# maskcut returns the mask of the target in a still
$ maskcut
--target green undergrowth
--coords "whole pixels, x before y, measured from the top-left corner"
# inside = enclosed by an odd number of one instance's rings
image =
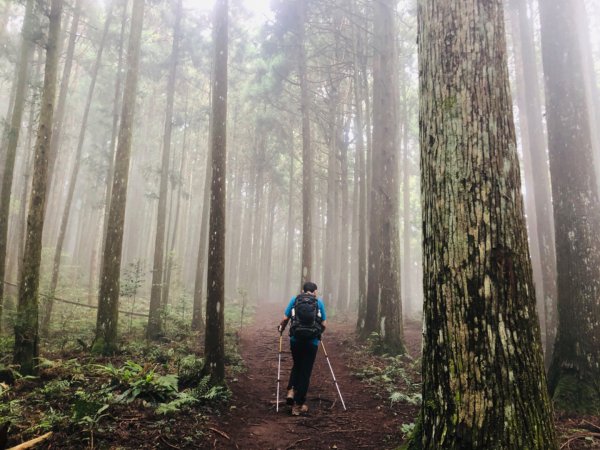
[[[417,406],[421,405],[421,384],[417,381],[420,368],[420,361],[412,359],[408,354],[393,356],[381,352],[380,341],[377,335],[372,335],[365,345],[358,348],[357,352],[362,354],[360,359],[362,363],[352,371],[354,375],[368,384],[377,388],[376,396],[380,398],[386,397],[391,406],[398,403],[403,403]]]
[[[418,421],[416,420],[422,400],[420,377],[420,359],[413,359],[409,354],[399,355],[387,354],[379,336],[375,332],[363,343],[352,348],[353,356],[351,364],[352,374],[371,387],[374,397],[382,400],[389,407],[392,414],[397,415],[398,411],[409,409],[415,415],[415,421],[399,424],[399,431],[406,443],[402,448],[407,448],[413,437],[418,431]]]
[[[143,339],[143,320],[126,320],[120,336],[118,352],[111,358],[91,353],[94,317],[90,315],[77,319],[85,326],[81,329],[66,327],[61,335],[54,334],[42,342],[38,377],[23,377],[11,366],[13,339],[9,337],[0,337],[0,373],[10,374],[6,382],[0,380],[0,427],[9,421],[9,447],[38,436],[48,431],[54,431],[55,444],[64,448],[82,448],[87,447],[116,448],[126,443],[122,420],[135,420],[140,429],[132,430],[128,439],[144,439],[150,442],[169,429],[175,442],[184,446],[201,442],[206,430],[202,425],[227,408],[232,393],[227,386],[212,386],[208,377],[203,376],[203,333],[193,333],[188,324],[188,318],[170,317],[161,342],[149,343]],[[244,305],[244,314],[240,304],[231,303],[226,316],[225,349],[227,381],[233,381],[245,368],[239,350],[240,328],[251,323],[254,310]],[[143,448],[146,444],[138,442],[136,447]]]

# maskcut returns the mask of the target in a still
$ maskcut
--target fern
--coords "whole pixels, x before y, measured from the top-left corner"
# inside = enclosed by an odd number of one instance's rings
[[[179,393],[177,398],[167,403],[160,404],[156,410],[157,414],[161,414],[166,415],[168,414],[180,412],[181,408],[185,406],[192,406],[198,403],[200,401],[192,395],[186,392],[181,392],[183,393]]]

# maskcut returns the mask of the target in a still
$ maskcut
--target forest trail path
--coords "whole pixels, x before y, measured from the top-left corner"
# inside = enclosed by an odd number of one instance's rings
[[[241,353],[247,371],[237,376],[237,381],[228,380],[234,395],[230,410],[211,426],[211,448],[226,449],[269,449],[280,450],[303,449],[380,449],[396,448],[401,441],[400,425],[414,421],[414,411],[399,412],[395,417],[386,406],[387,401],[375,398],[372,391],[351,373],[347,363],[352,356],[350,342],[355,339],[353,324],[341,324],[332,319],[324,336],[324,343],[348,410],[343,410],[321,346],[316,358],[307,399],[309,410],[307,416],[291,417],[289,408],[285,403],[285,391],[292,363],[287,330],[284,334],[281,365],[280,410],[276,413],[276,389],[279,335],[276,328],[283,315],[283,305],[266,305],[260,307],[253,324],[243,329],[241,339]]]

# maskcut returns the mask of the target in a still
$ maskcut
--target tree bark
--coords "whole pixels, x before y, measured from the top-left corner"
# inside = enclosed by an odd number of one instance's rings
[[[0,195],[0,331],[2,331],[4,294],[4,286],[6,267],[6,260],[8,244],[8,226],[9,212],[17,148],[25,103],[26,93],[29,76],[29,62],[33,47],[32,35],[34,31],[33,14],[34,0],[27,0],[26,7],[22,28],[17,77],[15,84],[15,99],[10,122],[6,130],[6,135],[2,141],[7,143],[3,153],[5,153],[4,166]]]
[[[205,348],[205,363],[203,373],[210,376],[212,384],[221,384],[225,383],[224,314],[224,291],[225,279],[224,275],[225,251],[226,171],[227,87],[228,77],[227,73],[228,53],[228,0],[215,0],[215,19],[213,31],[214,41],[214,74],[212,90],[212,117],[211,150],[212,170],[209,227],[209,250],[208,255]]]
[[[35,146],[35,157],[31,197],[27,223],[27,235],[19,291],[18,311],[15,326],[15,338],[13,360],[22,375],[29,375],[37,373],[37,359],[39,355],[38,314],[38,295],[42,246],[42,236],[44,220],[47,182],[49,144],[51,140],[55,96],[58,59],[57,45],[60,33],[63,0],[52,0],[49,18],[49,32],[46,47],[46,59],[39,125]]]
[[[509,84],[501,0],[420,0],[418,9],[420,94],[420,126],[424,277],[423,406],[421,412],[421,429],[416,440],[424,449],[503,448],[556,449],[555,432],[545,378],[523,207]]]
[[[107,227],[106,243],[103,253],[99,292],[96,334],[93,350],[100,353],[109,354],[114,353],[117,348],[118,307],[120,288],[120,272],[124,225],[131,145],[137,88],[139,59],[144,10],[144,0],[134,0],[127,58],[127,72],[125,83],[118,142],[116,153],[112,191]]]
[[[175,93],[175,85],[177,74],[177,67],[179,56],[180,27],[182,12],[182,0],[178,0],[176,6],[174,31],[168,83],[167,88],[167,100],[162,149],[162,158],[156,229],[150,305],[148,324],[146,332],[146,337],[151,340],[156,340],[162,335],[161,304],[161,296],[163,289],[163,268],[165,244],[165,227],[167,215],[167,200],[169,180],[169,170],[173,115],[173,109]]]
[[[545,78],[549,152],[552,187],[556,242],[558,324],[554,353],[548,374],[550,391],[558,409],[596,414],[600,413],[600,298],[600,209],[592,150],[592,142],[583,75],[583,70],[576,27],[576,9],[581,0],[575,0],[556,3],[544,0],[540,4],[540,13],[543,63]]]

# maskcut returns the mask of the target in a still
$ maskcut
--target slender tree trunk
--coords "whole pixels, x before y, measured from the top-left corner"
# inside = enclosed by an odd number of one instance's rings
[[[215,6],[214,39],[214,74],[212,90],[212,113],[211,156],[212,168],[209,231],[209,250],[208,255],[205,348],[205,364],[203,372],[210,377],[213,384],[223,384],[225,379],[224,318],[224,296],[225,236],[226,224],[225,220],[226,178],[226,149],[227,94],[228,30],[228,0],[216,0]]]
[[[244,210],[244,217],[242,239],[237,259],[238,261],[238,272],[240,273],[241,283],[243,288],[249,291],[250,289],[250,259],[247,255],[247,250],[251,249],[252,241],[252,226],[256,212],[252,206],[253,192],[256,187],[250,180],[248,183],[248,193],[246,199]],[[251,175],[247,178],[251,179]]]
[[[556,406],[562,410],[600,414],[600,346],[597,341],[600,334],[600,222],[600,208],[594,164],[589,118],[585,96],[583,70],[576,27],[576,9],[581,0],[556,3],[545,0],[540,2],[540,12],[543,62],[545,77],[548,138],[556,236],[558,324],[554,353],[549,371],[549,387]]]
[[[506,449],[557,449],[552,412],[545,381],[539,327],[535,307],[535,296],[525,223],[508,75],[502,0],[421,0],[419,6],[420,134],[424,272],[424,293],[423,402],[420,433],[416,440],[423,449],[501,448]]]
[[[262,223],[263,215],[262,210],[264,183],[264,169],[262,165],[265,157],[259,156],[257,159],[257,164],[255,179],[255,195],[253,208],[254,214],[254,219],[252,235],[252,241],[249,272],[249,287],[251,292],[258,292],[260,286],[258,279],[260,272],[262,241],[261,243]],[[259,138],[257,152],[262,153],[263,151],[264,141]],[[256,299],[260,303],[260,296]],[[259,134],[258,129],[256,134]]]
[[[94,351],[109,354],[114,352],[117,348],[118,309],[120,286],[120,273],[125,211],[134,116],[137,88],[139,59],[144,10],[144,0],[134,0],[127,61],[128,68],[125,83],[118,143],[116,151],[115,167],[110,206],[105,247],[103,253],[99,292],[97,321],[95,342],[93,347]]]
[[[175,85],[177,74],[177,66],[179,55],[180,28],[182,12],[182,0],[178,0],[176,5],[174,30],[169,77],[167,89],[167,101],[162,150],[162,160],[156,231],[155,242],[149,317],[146,335],[149,340],[157,340],[162,333],[161,326],[161,295],[163,287],[163,267],[165,244],[165,227],[167,215],[167,199],[169,179],[169,168],[173,115],[173,108],[175,93]]]
[[[359,181],[357,188],[359,192],[358,218],[359,222],[358,229],[358,303],[357,330],[361,331],[365,324],[366,314],[367,275],[367,187],[364,134],[363,113],[363,103],[360,61],[361,56],[359,52],[362,47],[360,44],[360,35],[358,27],[355,27],[353,44],[354,54],[354,70],[353,70],[355,109],[355,129],[357,130],[356,141],[357,166]],[[367,127],[367,133],[371,132]]]
[[[276,188],[272,180],[269,190],[269,196],[267,209],[268,221],[263,241],[265,249],[263,260],[263,271],[261,279],[262,281],[261,286],[264,286],[264,293],[261,297],[265,296],[268,301],[272,300],[272,292],[271,273],[273,254],[273,238],[274,224],[276,213]]]
[[[286,275],[285,294],[288,295],[297,290],[292,288],[292,277],[294,262],[295,239],[294,194],[295,179],[294,174],[294,157],[293,134],[292,134],[290,145],[290,157],[288,195],[288,216],[287,227],[286,250]]]
[[[72,69],[74,53],[82,7],[82,0],[76,0],[70,29],[67,49],[59,94],[57,102],[53,127],[52,139],[48,156],[48,173],[49,175],[48,186],[52,188],[55,164],[57,159],[61,141],[62,130],[65,116],[67,95],[68,94]],[[46,194],[50,195],[50,188]]]
[[[197,258],[195,284],[193,306],[192,330],[201,331],[205,330],[205,325],[202,312],[203,296],[205,286],[206,262],[208,242],[208,226],[210,210],[210,188],[212,184],[212,154],[210,150],[207,153],[204,186],[204,196],[202,208],[200,234],[198,255]]]
[[[184,182],[183,174],[186,162],[187,146],[187,135],[188,131],[187,120],[187,97],[186,100],[186,114],[184,135],[183,139],[181,160],[178,172],[180,176],[175,209],[174,218],[173,230],[171,238],[171,242],[167,258],[166,273],[162,297],[164,307],[168,304],[169,298],[171,279],[176,245],[178,237],[178,233],[180,216],[182,193]]]
[[[104,210],[102,220],[103,225],[100,262],[99,267],[103,267],[104,250],[106,246],[106,239],[108,224],[108,219],[110,208],[110,201],[112,194],[112,187],[114,175],[114,169],[115,155],[120,115],[119,110],[121,103],[122,91],[121,87],[123,76],[122,77],[123,67],[123,53],[125,38],[125,32],[127,21],[127,13],[129,0],[115,0],[120,2],[122,6],[121,26],[119,39],[118,58],[112,116],[112,126],[111,139],[108,151],[108,168],[106,174],[106,184],[104,206]]]
[[[300,81],[301,98],[302,144],[302,159],[303,163],[302,176],[303,221],[302,236],[302,268],[301,279],[302,283],[311,280],[312,274],[312,260],[313,256],[312,241],[313,237],[312,228],[313,207],[314,201],[312,148],[311,147],[310,116],[310,102],[306,62],[306,52],[305,48],[306,44],[305,32],[306,12],[306,5],[304,1],[297,2],[298,12],[298,74]]]
[[[109,7],[101,41],[94,66],[92,69],[91,78],[83,114],[77,146],[75,153],[75,159],[69,183],[62,217],[53,260],[53,265],[50,285],[49,294],[45,304],[45,309],[41,323],[41,332],[42,336],[47,336],[49,329],[53,306],[53,298],[57,288],[63,247],[69,220],[75,188],[82,158],[83,147],[87,130],[87,124],[90,110],[95,89],[96,82],[111,21],[112,15],[112,1]]]
[[[28,215],[27,234],[23,263],[22,275],[19,286],[19,298],[17,316],[15,327],[15,339],[13,357],[14,363],[19,366],[19,372],[23,375],[29,375],[37,373],[37,359],[39,355],[38,316],[38,296],[45,204],[47,181],[49,142],[51,142],[58,59],[57,45],[60,33],[62,11],[63,5],[62,0],[52,0],[51,4],[48,39],[46,45],[46,59],[44,81],[39,125],[35,147],[35,153],[34,174],[32,184],[32,193]]]
[[[411,168],[409,155],[410,151],[409,144],[409,122],[406,93],[403,97],[404,102],[403,113],[403,134],[402,139],[403,143],[402,148],[403,199],[402,204],[403,209],[402,213],[403,217],[403,248],[402,281],[404,288],[405,315],[410,316],[411,311],[413,311],[413,304],[411,274],[412,259],[411,250],[411,239],[412,235],[411,231],[410,188]]]
[[[6,147],[2,150],[5,154],[4,169],[0,194],[0,331],[2,331],[4,295],[4,286],[6,267],[6,260],[8,244],[8,226],[9,212],[17,148],[22,121],[22,117],[25,106],[25,102],[29,70],[29,62],[33,48],[32,35],[34,31],[33,14],[34,0],[27,0],[21,35],[21,40],[17,76],[15,84],[15,99],[11,117],[3,143],[6,142]]]
[[[335,274],[338,264],[334,263],[339,261],[338,243],[338,230],[337,201],[336,196],[338,181],[338,146],[337,107],[339,102],[337,93],[340,86],[332,84],[331,75],[327,86],[328,96],[326,100],[328,109],[327,118],[329,141],[327,151],[327,180],[326,203],[325,241],[322,247],[323,272],[322,291],[323,298],[326,304],[332,308],[338,304],[334,302],[334,290],[338,287],[335,283]]]
[[[34,147],[33,143],[35,119],[36,113],[39,109],[39,103],[33,90],[30,99],[30,105],[27,136],[26,151],[26,159],[23,166],[23,177],[20,208],[18,224],[17,253],[17,280],[21,280],[21,275],[22,263],[24,256],[27,226],[27,216],[28,200],[30,197],[30,189],[33,170]],[[40,81],[41,73],[42,51],[38,49],[38,54],[36,68],[33,78],[33,82],[37,84]]]
[[[340,254],[340,262],[339,281],[336,300],[338,307],[338,311],[345,309],[348,301],[348,285],[351,275],[351,271],[349,259],[349,239],[351,226],[350,213],[348,179],[348,143],[345,138],[340,147],[341,185],[341,211]]]

